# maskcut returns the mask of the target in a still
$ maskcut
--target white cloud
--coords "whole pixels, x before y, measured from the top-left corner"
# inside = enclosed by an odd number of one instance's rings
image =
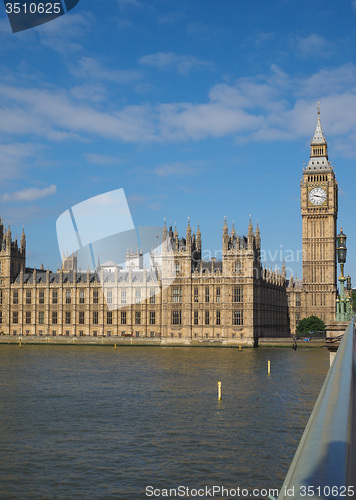
[[[92,83],[94,81],[102,81],[124,85],[140,80],[142,76],[140,72],[135,70],[109,70],[104,67],[102,63],[91,57],[82,57],[71,70],[74,75],[82,81],[87,81]]]
[[[86,155],[85,153],[86,160],[90,163],[104,166],[107,165],[116,165],[122,163],[122,158],[117,157],[109,155],[102,154],[102,155],[98,154],[94,154],[88,153]]]
[[[81,14],[73,13],[62,16],[54,21],[46,23],[36,28],[42,43],[57,52],[66,56],[81,49],[82,48],[81,39],[88,30],[92,20],[91,12],[87,12],[85,16]]]
[[[308,36],[300,39],[296,42],[296,47],[299,55],[303,57],[317,57],[324,56],[324,57],[328,55],[330,50],[330,44],[327,39],[317,34],[312,34]]]
[[[184,19],[185,19],[185,16],[182,11],[173,11],[166,14],[158,15],[157,21],[161,24],[175,24]]]
[[[70,137],[75,137],[79,134],[92,134],[125,141],[134,142],[139,138],[143,141],[154,140],[154,132],[150,112],[146,106],[128,106],[118,111],[107,111],[98,110],[88,104],[77,103],[68,92],[55,90],[28,89],[0,84],[0,95],[5,99],[7,104],[0,108],[0,132],[7,134],[35,134],[53,140],[59,140]]]
[[[3,194],[1,198],[3,202],[32,202],[45,197],[56,194],[57,190],[56,185],[51,185],[46,188],[41,189],[37,188],[26,188],[22,190],[11,193],[7,193]]]
[[[220,35],[223,31],[226,35],[227,30],[226,26],[220,28],[214,24],[210,24],[199,21],[191,21],[187,26],[186,31],[188,35],[202,39],[202,38],[206,38],[210,39],[213,36]]]
[[[160,142],[195,141],[232,135],[239,141],[253,141],[298,140],[302,137],[310,136],[310,122],[315,119],[317,102],[321,101],[323,123],[327,128],[329,134],[339,137],[339,144],[348,142],[356,136],[356,65],[350,64],[332,68],[324,69],[306,77],[292,77],[273,65],[269,73],[247,78],[239,78],[232,84],[221,83],[213,86],[206,97],[199,102],[146,103],[122,106],[106,96],[101,100],[82,101],[78,96],[78,89],[60,90],[53,88],[28,88],[8,82],[0,84],[0,132],[4,138],[6,134],[54,140],[62,140],[68,138],[86,140],[97,137],[136,143]],[[102,163],[112,159],[87,156],[88,161],[95,159]]]
[[[145,5],[137,0],[117,0],[120,8],[133,7],[140,7],[140,8],[144,6]]]
[[[152,211],[158,211],[158,212],[162,210],[162,206],[161,204],[157,202],[154,202],[148,205],[148,209]]]
[[[144,56],[139,59],[139,64],[147,66],[155,67],[159,69],[175,68],[180,74],[187,74],[189,71],[204,68],[208,68],[213,65],[207,61],[200,60],[194,56],[188,55],[180,55],[170,52],[158,52],[160,53],[151,54]]]
[[[42,149],[42,145],[38,145],[30,143],[10,143],[6,144],[0,144],[0,181],[7,181],[19,178],[27,167],[30,159],[39,154]]]
[[[172,176],[176,177],[187,176],[191,176],[199,174],[202,170],[202,165],[196,162],[190,162],[186,163],[180,162],[176,162],[174,163],[170,163],[157,166],[154,170],[154,173],[160,177],[167,177]]]
[[[158,211],[162,210],[162,207],[161,203],[157,200],[157,196],[153,197],[154,196],[146,196],[138,194],[135,194],[128,197],[128,202],[131,209],[135,209],[136,206],[144,204],[147,208],[148,210],[153,211]]]
[[[127,198],[130,206],[134,204],[141,204],[147,202],[147,196],[146,196],[139,194],[135,194],[130,196]]]

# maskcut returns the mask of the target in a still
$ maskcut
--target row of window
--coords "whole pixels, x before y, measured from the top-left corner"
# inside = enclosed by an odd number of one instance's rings
[[[243,325],[243,310],[237,310],[232,312],[232,325]],[[182,325],[182,315],[181,310],[172,310],[171,323],[174,325]],[[208,325],[213,324],[213,316],[210,311],[206,310],[204,316],[204,325]],[[221,311],[215,311],[215,325],[220,326],[221,324]],[[199,325],[199,310],[194,310],[193,325]]]
[[[235,264],[235,271],[236,273],[241,271],[242,268],[241,263],[240,261],[236,261]],[[175,262],[174,265],[174,269],[175,273],[180,273],[181,267],[179,262]]]
[[[211,336],[211,333],[209,336],[209,333],[205,333],[205,339],[211,339],[215,338]],[[202,338],[201,337],[201,335],[197,334],[199,333],[194,333],[194,339]],[[238,333],[240,334],[236,334],[240,337],[239,338],[243,339],[244,335],[243,333]],[[218,333],[216,333],[216,339],[220,339],[220,334]],[[178,335],[178,338],[182,338],[182,333],[179,332]],[[174,338],[177,334],[171,333],[171,338]],[[235,339],[235,333],[232,333],[232,338]],[[223,338],[222,336],[221,338]]]
[[[238,310],[232,312],[232,325],[243,325],[243,310]],[[172,310],[171,323],[174,325],[182,325],[182,310]],[[213,316],[210,311],[205,311],[204,318],[204,325],[212,324]],[[71,311],[65,311],[64,320],[65,324],[72,324],[72,315]],[[113,311],[106,311],[106,324],[110,325],[113,324]],[[155,311],[150,311],[149,316],[149,325],[156,325],[156,315]],[[19,320],[19,311],[12,311],[12,324],[18,324]],[[38,311],[38,324],[44,324],[45,320],[45,311]],[[92,311],[92,324],[99,324],[99,315],[98,311]],[[140,311],[135,311],[134,324],[140,325],[142,320]],[[31,324],[32,320],[32,315],[31,311],[25,311],[25,324]],[[52,311],[51,316],[51,324],[58,324],[58,315],[57,311]],[[221,325],[221,311],[215,311],[215,323],[217,326]],[[121,325],[127,325],[127,311],[121,311]],[[80,324],[85,324],[85,311],[79,311],[78,322]],[[199,325],[199,310],[194,310],[193,325]],[[0,323],[2,323],[2,311],[0,311]]]
[[[321,174],[319,175],[308,175],[308,182],[313,182],[328,181],[328,177],[327,174]]]
[[[143,332],[136,331],[135,333],[135,337],[146,337],[149,335],[143,334],[141,333]],[[126,331],[121,331],[116,335],[120,335],[124,337],[127,336],[133,336],[133,334],[127,334]],[[151,338],[159,337],[161,336],[153,331],[150,331],[149,336]],[[111,331],[106,331],[104,336],[109,337],[113,336]],[[79,330],[79,337],[81,337],[86,336],[84,332],[84,330]],[[57,331],[52,329],[51,334],[53,337],[57,336]],[[44,331],[39,329],[38,333],[39,337],[44,335]],[[93,337],[97,337],[99,332],[94,330],[92,333]],[[68,330],[65,331],[65,336],[69,337],[71,332]],[[18,334],[18,330],[13,330],[13,335],[17,335]],[[28,335],[30,334],[30,330],[26,330],[25,334]],[[100,336],[103,336],[102,332]],[[75,333],[74,336],[78,336]],[[36,333],[35,336],[37,335]]]
[[[237,287],[233,287],[232,292],[232,302],[234,303],[243,302],[243,289],[241,285]],[[182,287],[172,287],[172,302],[177,303],[182,303]],[[209,287],[205,287],[204,294],[204,299],[206,303],[209,303],[211,298],[211,292]],[[215,302],[220,304],[221,300],[221,288],[216,286],[215,291]],[[199,287],[194,287],[193,296],[193,300],[195,303],[199,302]]]
[[[72,324],[72,315],[71,311],[66,311],[64,317],[64,324]],[[149,315],[149,325],[156,325],[156,315],[155,311],[151,311]],[[113,324],[113,311],[106,311],[106,324]],[[79,311],[78,315],[78,324],[85,324],[85,311]],[[98,311],[92,311],[92,324],[99,324],[99,315]],[[44,324],[45,318],[45,311],[38,311],[38,324]],[[32,320],[32,315],[31,311],[25,311],[25,324],[31,324]],[[58,324],[58,314],[56,310],[51,313],[51,324]],[[19,315],[18,311],[12,311],[12,323],[16,325],[19,321]],[[135,315],[135,325],[141,325],[141,312],[136,310]],[[126,326],[127,322],[127,315],[126,311],[121,311],[121,324]],[[0,311],[0,323],[2,323],[2,311]]]
[[[113,303],[113,290],[105,290],[106,301],[109,305]],[[45,290],[39,290],[38,294],[38,304],[45,304]],[[72,291],[68,289],[65,293],[65,304],[72,304]],[[32,291],[27,289],[25,297],[25,304],[32,304]],[[121,304],[127,304],[127,293],[126,289],[121,289]],[[13,290],[12,299],[13,304],[19,304],[19,293],[17,290]],[[153,289],[150,292],[149,302],[153,305],[156,301],[155,295],[157,290]],[[135,302],[140,303],[142,299],[141,296],[141,289],[135,289]],[[58,301],[58,290],[52,290],[52,303],[57,305]],[[85,304],[85,291],[80,289],[79,294],[79,304]],[[93,303],[95,304],[99,303],[99,290],[93,290]],[[0,303],[2,303],[2,290],[0,296]]]
[[[295,300],[295,306],[297,307],[301,307],[301,299],[300,294],[297,294]],[[290,296],[288,294],[287,300],[287,304],[289,308],[291,304]]]
[[[232,294],[232,302],[236,303],[243,302],[243,289],[240,285],[239,287],[233,287]],[[172,287],[172,303],[182,303],[182,287]],[[105,293],[107,305],[113,303],[113,290],[106,290]],[[215,287],[215,303],[221,303],[221,287]],[[72,291],[68,289],[65,293],[65,304],[72,304]],[[45,304],[45,290],[39,290],[38,301],[39,304]],[[19,304],[19,291],[13,290],[12,301],[14,305]],[[32,290],[27,290],[25,298],[25,304],[32,304]],[[121,304],[127,304],[127,292],[124,288],[121,292]],[[140,303],[142,299],[141,294],[141,289],[135,289],[135,302]],[[52,290],[52,304],[58,304],[58,290]],[[85,304],[85,290],[79,290],[79,304]],[[99,304],[99,290],[93,290],[93,304]],[[206,303],[209,303],[211,298],[209,287],[205,287],[205,293],[204,298]],[[157,301],[154,289],[150,291],[149,303],[153,304]],[[199,288],[195,286],[194,290],[193,301],[195,302],[199,302]],[[2,291],[0,297],[0,303],[2,303]]]
[[[324,155],[326,154],[324,147],[313,147],[313,156]],[[324,177],[327,177],[323,175],[318,177],[323,177],[322,181],[323,179],[324,181]]]
[[[45,290],[39,290],[38,295],[38,304],[45,304]],[[25,304],[32,304],[32,291],[27,289],[25,296]],[[12,300],[13,304],[19,304],[19,292],[14,289],[12,296]],[[65,291],[65,303],[71,304],[72,296],[72,291]],[[52,301],[53,305],[58,303],[58,290],[52,290]],[[79,303],[84,304],[85,302],[85,292],[80,290],[79,295]],[[93,302],[98,303],[99,294],[98,296],[98,290],[93,290]]]

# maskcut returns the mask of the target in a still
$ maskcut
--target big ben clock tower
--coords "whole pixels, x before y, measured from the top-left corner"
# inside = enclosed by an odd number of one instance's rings
[[[303,286],[302,317],[307,317],[311,315],[319,316],[327,325],[335,320],[335,309],[337,289],[336,240],[336,229],[338,209],[338,187],[333,168],[330,164],[328,158],[327,143],[321,127],[319,102],[317,124],[314,136],[311,142],[310,158],[308,164],[303,171],[303,177],[301,181],[301,200],[303,251]]]

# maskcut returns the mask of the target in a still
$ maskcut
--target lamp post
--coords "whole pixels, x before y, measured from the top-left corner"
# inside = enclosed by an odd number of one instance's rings
[[[353,304],[352,289],[351,282],[351,278],[348,274],[347,281],[348,299],[348,307],[349,319],[351,319],[353,315]]]
[[[351,307],[350,300],[349,296],[345,296],[345,281],[347,281],[347,289],[351,291],[351,277],[346,278],[344,275],[344,264],[346,263],[346,259],[347,249],[346,244],[347,236],[343,233],[342,226],[341,231],[337,237],[337,251],[338,261],[340,265],[341,271],[341,276],[339,277],[340,287],[340,295],[336,302],[336,321],[345,321],[351,319]]]
[[[347,281],[347,289],[349,292],[349,294],[352,288],[351,287],[351,278],[348,274]]]

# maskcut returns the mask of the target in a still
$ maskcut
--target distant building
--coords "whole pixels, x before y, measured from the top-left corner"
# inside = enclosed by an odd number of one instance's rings
[[[301,184],[301,201],[303,232],[303,281],[292,278],[287,281],[284,263],[281,271],[262,268],[261,260],[261,239],[258,224],[254,232],[251,220],[246,236],[239,236],[234,226],[229,234],[226,219],[222,231],[222,260],[212,258],[209,262],[202,260],[202,240],[200,228],[193,234],[189,220],[184,237],[179,237],[176,229],[163,227],[161,253],[152,252],[146,269],[142,252],[127,251],[125,269],[110,261],[98,266],[95,271],[78,271],[76,254],[64,257],[61,269],[55,273],[42,268],[38,270],[26,268],[26,242],[23,230],[20,243],[12,239],[10,228],[6,230],[0,220],[0,333],[4,335],[116,337],[154,338],[168,344],[209,342],[253,345],[258,337],[288,335],[294,332],[299,320],[314,313],[329,324],[335,319],[336,279],[336,256],[335,245],[338,202],[335,174],[328,160],[327,145],[321,127],[319,110],[317,125],[311,144],[310,161],[304,169]]]

